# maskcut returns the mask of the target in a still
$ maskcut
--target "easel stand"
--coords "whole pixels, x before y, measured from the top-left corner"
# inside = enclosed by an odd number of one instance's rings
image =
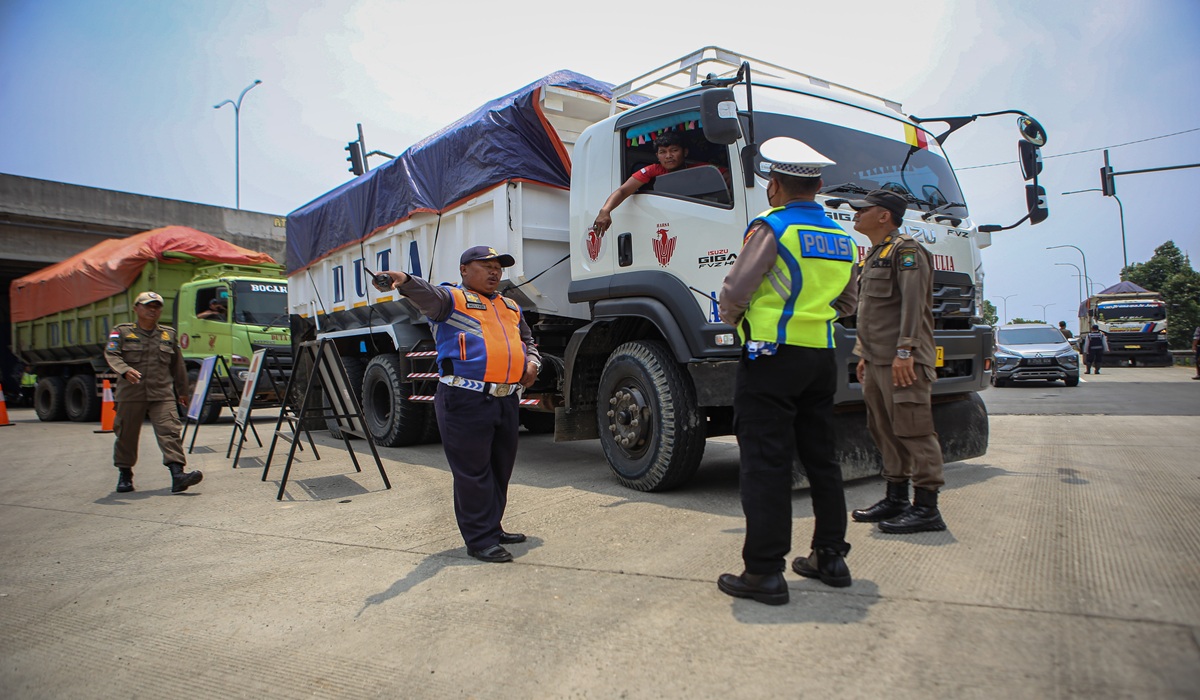
[[[349,381],[335,344],[328,339],[301,343],[295,368],[289,380],[285,396],[290,397],[302,367],[307,369],[301,401],[295,412],[285,403],[281,410],[261,479],[266,481],[277,442],[282,439],[291,443],[276,500],[282,500],[299,441],[295,433],[307,418],[335,419],[342,434],[342,439],[357,472],[362,470],[349,438],[356,437],[365,440],[368,444],[386,489],[390,489],[391,485],[380,459],[372,436],[366,428],[357,394],[349,389]],[[328,397],[329,408],[324,408],[320,399],[322,395]],[[287,430],[281,429],[285,420],[290,424]],[[319,458],[313,445],[314,455]]]
[[[200,418],[205,402],[217,404],[229,411],[231,415],[236,415],[238,400],[229,366],[222,355],[205,358],[205,365],[212,363],[212,367],[202,367],[197,379],[197,384],[184,420],[181,442],[186,440],[190,424],[195,426],[187,452],[192,455],[201,423]],[[262,444],[254,430],[255,437],[261,448]],[[214,383],[219,389],[219,394],[213,390]],[[207,382],[203,381],[207,376]]]
[[[280,391],[283,385],[283,377],[287,376],[287,372],[282,365],[283,351],[271,351],[267,349],[260,349],[254,354],[248,374],[248,379],[244,386],[226,454],[228,459],[236,438],[238,448],[231,467],[237,468],[242,448],[245,442],[247,426],[254,435],[259,447],[263,445],[250,419],[253,408],[281,408],[281,412],[286,409],[288,396]],[[269,385],[272,399],[256,400],[260,385]],[[316,448],[309,433],[305,430],[315,455]],[[290,389],[290,378],[286,384]]]

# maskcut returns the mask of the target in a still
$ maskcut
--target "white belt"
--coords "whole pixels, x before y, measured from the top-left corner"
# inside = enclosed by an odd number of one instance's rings
[[[489,394],[496,397],[504,397],[518,393],[523,388],[521,384],[498,384],[451,375],[441,377],[439,381],[443,384]]]

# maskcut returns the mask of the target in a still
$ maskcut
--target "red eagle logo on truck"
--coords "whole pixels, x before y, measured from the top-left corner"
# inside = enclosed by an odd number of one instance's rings
[[[588,228],[585,238],[585,245],[589,258],[592,262],[596,262],[600,256],[602,249],[604,234],[602,231],[597,231],[594,226]]]
[[[659,228],[656,232],[657,237],[653,241],[653,247],[655,255],[661,266],[664,267],[668,265],[673,254],[678,237],[672,237],[668,238],[666,228]]]

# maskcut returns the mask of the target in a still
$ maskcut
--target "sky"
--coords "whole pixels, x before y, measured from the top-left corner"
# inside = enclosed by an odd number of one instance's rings
[[[1060,193],[1097,187],[1106,146],[1116,172],[1200,163],[1200,0],[927,0],[918,4],[864,0],[853,3],[611,0],[604,3],[365,0],[0,0],[0,173],[228,207],[235,206],[235,114],[230,105],[212,108],[261,79],[244,97],[240,111],[240,197],[242,209],[284,215],[351,179],[344,149],[362,122],[367,148],[395,154],[475,108],[556,70],[568,69],[611,83],[623,82],[706,45],[715,45],[898,101],[910,115],[937,116],[1020,109],[1038,118],[1048,132],[1042,181],[1051,214],[1045,223],[993,234],[993,245],[983,251],[986,295],[1005,317],[1073,321],[1081,290],[1074,265],[1086,268],[1097,289],[1117,283],[1122,265],[1121,218],[1117,202],[1096,192]],[[944,145],[977,223],[1011,224],[1025,213],[1023,182],[1017,165],[1015,117],[980,120],[954,134]],[[1173,240],[1200,267],[1200,218],[1157,214],[1200,194],[1200,168],[1118,176],[1128,260],[1142,263],[1166,240]]]

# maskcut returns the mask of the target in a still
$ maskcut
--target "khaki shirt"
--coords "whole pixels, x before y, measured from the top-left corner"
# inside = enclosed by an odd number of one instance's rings
[[[892,364],[898,348],[911,347],[915,363],[933,368],[936,363],[932,310],[933,276],[932,257],[924,247],[910,236],[893,231],[885,240],[872,247],[866,258],[860,265],[857,334],[854,354],[873,363]]]
[[[177,342],[177,331],[171,327],[159,325],[152,331],[145,330],[132,323],[120,324],[111,330],[105,352],[105,358],[108,364],[118,375],[116,401],[175,401],[177,396],[188,396],[188,378],[182,354]],[[139,384],[130,384],[124,376],[131,369],[136,369],[143,375]]]

